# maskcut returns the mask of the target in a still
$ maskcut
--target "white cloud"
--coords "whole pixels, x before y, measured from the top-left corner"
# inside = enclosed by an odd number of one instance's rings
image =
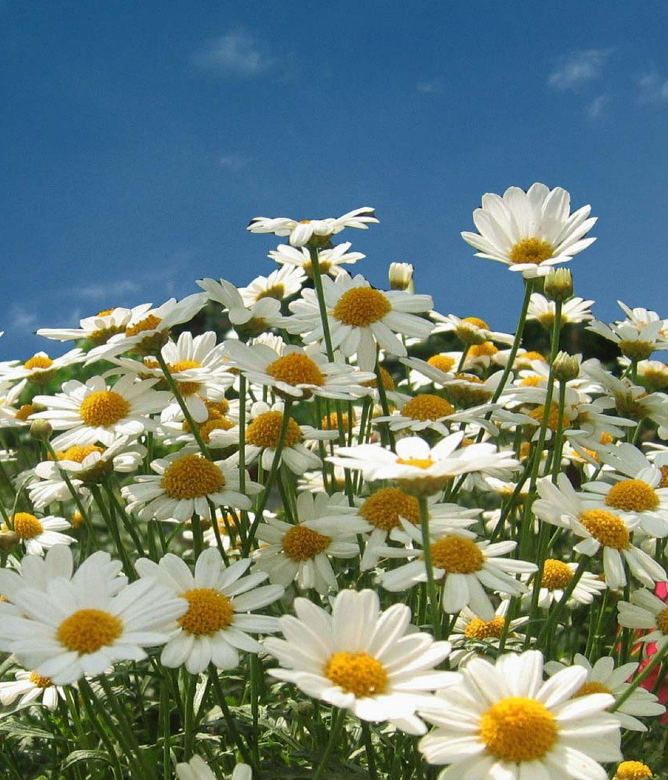
[[[218,163],[220,167],[235,172],[239,172],[246,164],[246,159],[240,155],[232,153],[231,154],[223,155],[219,158]]]
[[[668,103],[668,79],[665,79],[655,71],[644,74],[638,79],[638,86],[639,90],[638,97],[638,101],[642,103]]]
[[[549,86],[560,91],[578,91],[583,85],[600,78],[607,60],[614,50],[611,48],[606,49],[593,49],[574,51],[561,59],[556,68],[550,75],[548,79]]]
[[[264,52],[256,39],[246,31],[232,31],[223,36],[210,41],[203,45],[192,57],[194,64],[200,68],[224,75],[248,78],[258,75],[270,69],[277,63],[276,59]]]
[[[114,282],[102,283],[76,288],[74,292],[80,297],[91,300],[103,300],[116,299],[120,298],[124,295],[131,295],[141,291],[141,285],[129,279]]]
[[[34,330],[37,323],[37,315],[28,308],[19,304],[13,304],[10,309],[9,316],[12,328],[16,330],[24,330],[29,329]]]
[[[433,80],[431,81],[423,81],[417,82],[416,86],[416,90],[421,93],[427,94],[431,94],[440,91],[440,85],[438,80]]]
[[[593,121],[601,120],[605,116],[606,108],[610,101],[610,96],[606,94],[601,94],[592,100],[589,104],[586,111],[588,118]]]

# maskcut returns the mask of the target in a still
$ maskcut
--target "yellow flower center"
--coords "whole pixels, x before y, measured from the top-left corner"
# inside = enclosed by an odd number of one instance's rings
[[[339,430],[339,416],[335,411],[321,418],[321,424],[320,426],[322,430]],[[347,432],[350,430],[350,418],[348,414],[343,413],[340,418],[343,430]],[[353,413],[353,424],[355,421],[355,417]]]
[[[198,426],[202,437],[205,443],[209,443],[211,434],[214,430],[221,430],[226,431],[236,426],[232,421],[224,417],[217,418],[211,419]]]
[[[35,355],[32,357],[23,364],[24,368],[29,370],[38,369],[46,369],[52,366],[53,360],[45,355]]]
[[[602,683],[594,681],[584,683],[574,694],[572,698],[577,698],[588,695],[600,693],[612,694],[610,689]]]
[[[535,238],[528,238],[522,240],[515,245],[510,252],[509,257],[512,264],[532,264],[539,265],[546,260],[553,257],[554,251],[553,245],[546,241]]]
[[[319,260],[319,268],[322,275],[328,274],[332,264],[328,261]],[[303,271],[310,277],[314,276],[313,275],[313,266],[312,262],[308,259],[302,266]]]
[[[285,288],[283,284],[276,284],[265,289],[257,294],[255,298],[256,302],[264,298],[273,298],[281,301],[285,294]]]
[[[487,341],[480,344],[471,345],[468,352],[468,356],[473,358],[480,357],[491,357],[497,354],[500,350],[491,342]]]
[[[18,512],[12,518],[14,531],[20,539],[25,540],[31,539],[40,535],[44,532],[44,528],[40,521],[33,515],[25,512]]]
[[[420,522],[419,503],[417,498],[407,494],[399,488],[381,488],[365,500],[360,509],[360,514],[366,521],[379,528],[388,531],[401,525],[400,520],[402,518],[416,525]]]
[[[471,619],[464,630],[464,635],[468,638],[481,640],[491,638],[500,638],[505,626],[505,618],[501,616],[497,616],[491,621],[484,621],[477,617]]]
[[[543,354],[536,351],[528,351],[522,355],[520,359],[524,359],[528,361],[534,361],[547,362],[545,357]]]
[[[626,339],[622,339],[618,345],[620,350],[624,356],[632,360],[644,360],[648,358],[655,349],[654,345],[652,343],[640,340]]]
[[[460,373],[456,375],[457,383],[448,383],[446,390],[452,401],[458,406],[466,408],[483,403],[492,397],[492,393],[484,387],[484,383],[480,378],[473,375]]]
[[[110,308],[110,309],[103,310],[99,312],[98,312],[96,316],[101,317],[103,317],[111,315],[115,310],[114,308]]]
[[[668,367],[664,365],[662,368],[655,368],[651,367],[646,369],[642,372],[642,378],[646,383],[650,385],[655,389],[665,391],[668,387]]]
[[[126,336],[131,337],[146,331],[155,330],[162,321],[163,320],[152,313],[145,318],[133,325],[126,328],[125,331]]]
[[[653,776],[652,772],[648,766],[638,761],[632,761],[625,761],[620,764],[617,769],[614,780],[651,780]]]
[[[455,359],[447,355],[439,354],[440,355],[435,355],[428,358],[427,363],[446,373],[450,372],[455,367]]]
[[[540,383],[547,382],[546,378],[536,375],[524,378],[520,383],[520,386],[538,387]]]
[[[125,329],[121,326],[110,326],[105,328],[101,328],[88,334],[87,338],[96,346],[104,344],[114,335],[125,332]]]
[[[79,510],[73,510],[70,521],[73,529],[77,529],[81,527],[84,523],[84,518]]]
[[[551,431],[556,431],[559,423],[559,405],[556,403],[552,403],[550,409],[548,417],[547,426]],[[528,416],[535,420],[540,424],[542,424],[543,418],[545,413],[545,409],[544,405],[540,405],[528,413]],[[566,417],[564,414],[564,422],[566,421]]]
[[[160,484],[170,498],[180,500],[202,497],[220,491],[225,485],[225,478],[220,468],[215,464],[196,454],[191,454],[182,457],[170,463],[164,472]]]
[[[480,318],[471,316],[472,317],[466,317],[462,319],[462,322],[471,324],[480,329],[489,330],[489,326],[485,321]]]
[[[183,397],[187,397],[191,396],[198,392],[201,388],[201,382],[191,381],[178,381],[177,384],[179,391]],[[177,373],[197,368],[201,368],[201,364],[197,362],[189,360],[183,360],[168,366],[170,373]]]
[[[309,357],[300,353],[290,353],[278,359],[267,366],[266,373],[278,381],[294,386],[303,384],[305,385],[324,386],[325,379],[317,364]]]
[[[275,449],[278,445],[284,416],[281,411],[269,411],[261,414],[250,423],[246,432],[246,440],[248,444],[259,447]],[[285,438],[284,447],[291,447],[303,440],[300,425],[290,416]]]
[[[84,655],[96,652],[101,648],[112,644],[121,634],[124,628],[121,620],[106,611],[94,609],[83,609],[75,612],[64,620],[60,625],[57,631],[57,639],[67,650]]]
[[[484,560],[484,555],[472,540],[455,536],[447,536],[431,544],[431,554],[433,566],[444,570],[448,573],[468,574],[481,570]]]
[[[51,678],[43,676],[38,675],[35,671],[30,672],[29,681],[37,687],[44,689],[51,687],[53,684]]]
[[[390,301],[380,291],[367,287],[358,287],[346,291],[339,299],[332,313],[334,317],[345,325],[356,327],[367,327],[385,317],[392,309]]]
[[[37,406],[33,404],[25,404],[20,407],[15,415],[16,420],[25,421],[34,413],[38,410]]]
[[[203,635],[212,635],[221,630],[227,629],[234,620],[234,612],[232,604],[229,598],[216,590],[207,588],[196,588],[182,593],[181,597],[187,600],[189,607],[187,612],[177,622],[186,633],[198,636]]]
[[[336,685],[340,686],[346,693],[353,693],[356,697],[361,698],[382,694],[386,690],[389,680],[387,673],[381,662],[364,652],[355,653],[337,652],[330,657],[324,668],[324,675]]]
[[[658,487],[661,488],[659,489],[668,487],[668,466],[660,466],[659,468],[661,472],[661,480]]]
[[[80,464],[89,455],[95,452],[104,453],[104,448],[93,445],[82,446],[78,445],[74,445],[66,450],[59,459],[73,461]]]
[[[396,463],[400,465],[406,465],[421,469],[426,470],[433,466],[435,462],[433,459],[429,458],[421,459],[415,458],[411,458],[407,459],[397,458]]]
[[[454,409],[448,401],[436,395],[430,394],[423,394],[413,398],[405,404],[402,410],[402,415],[418,421],[436,420],[454,413]]]
[[[605,504],[621,511],[636,512],[650,511],[656,509],[660,502],[656,491],[644,481],[636,479],[619,481],[609,491],[605,499]]]
[[[588,510],[579,515],[579,520],[591,535],[603,546],[619,550],[627,550],[630,546],[630,533],[622,518],[604,510]]]
[[[332,541],[330,537],[318,533],[302,525],[298,525],[290,529],[284,536],[282,542],[282,548],[285,554],[294,561],[305,561],[313,558],[326,550]]]
[[[656,624],[658,629],[664,634],[668,634],[668,608],[666,608],[656,616]]]
[[[513,763],[539,760],[552,748],[558,737],[559,728],[555,718],[545,705],[536,700],[522,697],[508,697],[491,706],[480,718],[480,738],[494,758]]]
[[[390,373],[384,368],[380,367],[380,376],[381,374],[383,388],[387,391],[395,391],[395,383]],[[376,378],[362,383],[362,386],[366,387],[377,388],[378,384]]]
[[[90,427],[108,427],[113,425],[126,417],[131,409],[130,403],[121,395],[113,391],[107,390],[93,392],[82,401],[79,411],[80,416],[86,425]]]
[[[554,559],[548,559],[544,562],[541,586],[551,591],[557,589],[562,590],[567,587],[573,576],[573,572],[567,564],[561,561]]]

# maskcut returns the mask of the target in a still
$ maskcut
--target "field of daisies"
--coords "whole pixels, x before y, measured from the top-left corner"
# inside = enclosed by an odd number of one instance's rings
[[[57,359],[45,352],[0,364],[0,776],[9,780],[264,780],[309,778],[313,780],[641,780],[667,777],[668,574],[668,365],[650,358],[668,347],[668,322],[654,312],[621,304],[620,319],[608,325],[593,318],[591,301],[575,296],[568,262],[594,242],[589,205],[572,211],[567,191],[538,184],[485,195],[472,217],[476,232],[461,233],[480,259],[505,263],[518,294],[516,334],[499,332],[472,312],[436,313],[431,296],[415,290],[411,265],[392,263],[386,291],[372,287],[364,277],[364,257],[345,239],[379,222],[368,206],[328,220],[255,217],[247,230],[277,237],[269,256],[275,267],[240,289],[223,279],[198,280],[201,291],[178,301],[108,309],[81,320],[79,328],[38,330],[43,338],[71,344]],[[577,352],[585,334],[608,346],[596,356]],[[531,346],[528,333],[539,333],[542,350]]]

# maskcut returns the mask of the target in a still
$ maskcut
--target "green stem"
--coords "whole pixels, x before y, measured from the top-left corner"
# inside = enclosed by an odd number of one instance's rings
[[[371,732],[369,724],[365,721],[361,721],[362,733],[367,759],[367,763],[370,780],[378,780],[378,775],[377,771],[374,751],[371,736]]]
[[[642,672],[633,679],[629,686],[624,692],[607,711],[612,713],[619,709],[629,698],[633,693],[650,675],[656,666],[662,662],[668,652],[668,641],[666,641],[661,648],[657,650],[652,659]]]
[[[435,639],[439,640],[441,637],[441,629],[440,610],[437,597],[437,592],[432,561],[430,537],[428,499],[422,496],[419,499],[420,514],[424,559],[428,579],[427,584],[430,610]]]
[[[210,677],[213,682],[213,688],[216,701],[219,706],[224,717],[229,731],[244,761],[245,762],[255,767],[253,759],[242,739],[237,727],[233,716],[225,697],[218,675],[218,670],[212,666],[209,671]]]
[[[318,767],[313,776],[312,780],[320,780],[327,767],[330,758],[339,742],[346,715],[346,709],[334,709],[332,719],[330,737],[324,754]]]

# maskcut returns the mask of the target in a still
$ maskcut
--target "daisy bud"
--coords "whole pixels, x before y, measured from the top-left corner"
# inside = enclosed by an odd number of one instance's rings
[[[561,351],[557,354],[552,367],[553,373],[556,379],[561,382],[566,382],[574,379],[578,377],[580,372],[580,367],[581,355],[570,355],[565,352]]]
[[[547,299],[556,302],[558,301],[563,302],[569,300],[573,294],[573,287],[572,274],[570,270],[563,268],[559,268],[549,273],[545,278],[544,287],[544,293]]]
[[[19,537],[14,531],[8,530],[0,531],[0,552],[4,554],[11,552],[19,543]]]
[[[53,431],[53,428],[49,420],[39,419],[32,422],[30,426],[30,437],[39,441],[47,441],[50,437]]]
[[[413,283],[412,284],[414,268],[412,264],[393,262],[389,268],[389,280],[391,289],[406,291],[412,291]]]

